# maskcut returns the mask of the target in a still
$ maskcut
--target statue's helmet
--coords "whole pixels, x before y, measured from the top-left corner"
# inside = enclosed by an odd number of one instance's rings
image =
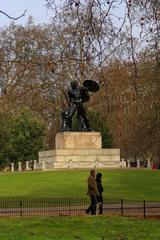
[[[74,89],[76,89],[78,85],[78,81],[75,80],[71,82],[71,87]]]

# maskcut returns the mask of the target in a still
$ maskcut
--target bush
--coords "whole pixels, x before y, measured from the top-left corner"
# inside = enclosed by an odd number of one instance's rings
[[[12,115],[5,115],[1,116],[0,130],[1,129],[5,129],[1,132],[0,145],[0,164],[1,166],[12,162],[16,163],[20,161],[23,163],[28,160],[30,160],[37,159],[39,150],[43,149],[43,142],[44,130],[43,126],[40,122],[40,121],[36,119],[28,109],[24,109],[22,110],[16,114]],[[2,138],[2,134],[3,136],[6,130],[6,134],[4,138]]]

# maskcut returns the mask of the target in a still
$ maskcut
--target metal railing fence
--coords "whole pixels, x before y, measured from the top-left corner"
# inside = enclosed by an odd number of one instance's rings
[[[0,217],[7,216],[18,216],[22,217],[29,216],[71,216],[86,215],[85,210],[90,204],[89,199],[67,198],[0,198]],[[120,199],[114,200],[105,200],[103,203],[103,215],[115,215],[126,216],[141,217],[145,218],[150,217],[160,217],[160,201],[135,201]],[[97,203],[97,215],[99,207]]]

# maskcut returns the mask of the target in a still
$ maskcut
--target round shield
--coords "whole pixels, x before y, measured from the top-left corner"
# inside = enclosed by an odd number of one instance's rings
[[[97,92],[99,89],[99,84],[96,82],[92,80],[86,80],[83,82],[83,86],[86,88],[87,88],[88,91],[93,92]]]

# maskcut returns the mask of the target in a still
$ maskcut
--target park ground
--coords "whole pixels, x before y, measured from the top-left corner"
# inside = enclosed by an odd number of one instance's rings
[[[41,218],[8,218],[0,219],[0,240],[18,240],[16,239],[24,240],[77,240],[75,239],[84,240],[160,240],[160,222],[151,220],[144,220],[131,218],[121,217],[111,216],[113,217],[101,216],[85,216],[83,217],[63,217]]]
[[[121,217],[115,216],[77,216],[75,217],[50,217],[46,218],[42,217],[28,218],[15,218],[0,218],[0,240],[13,240],[17,239],[24,240],[62,240],[70,240],[74,239],[85,240],[153,240],[160,240],[160,220],[153,220]],[[66,197],[89,198],[86,194],[87,188],[86,183],[89,172],[89,170],[64,170],[58,171],[39,172],[13,173],[0,174],[0,198],[13,197]],[[159,181],[160,177],[160,170],[142,169],[102,169],[97,172],[102,172],[103,176],[104,194],[104,199],[116,199],[139,200],[160,201]]]
[[[57,197],[88,198],[86,194],[87,190],[87,178],[89,174],[89,170],[56,170],[58,171],[38,172],[12,173],[0,174],[0,197]],[[139,200],[155,200],[159,201],[160,199],[159,183],[160,177],[160,170],[144,169],[101,169],[96,172],[102,172],[103,176],[104,196],[106,200],[114,199]]]

